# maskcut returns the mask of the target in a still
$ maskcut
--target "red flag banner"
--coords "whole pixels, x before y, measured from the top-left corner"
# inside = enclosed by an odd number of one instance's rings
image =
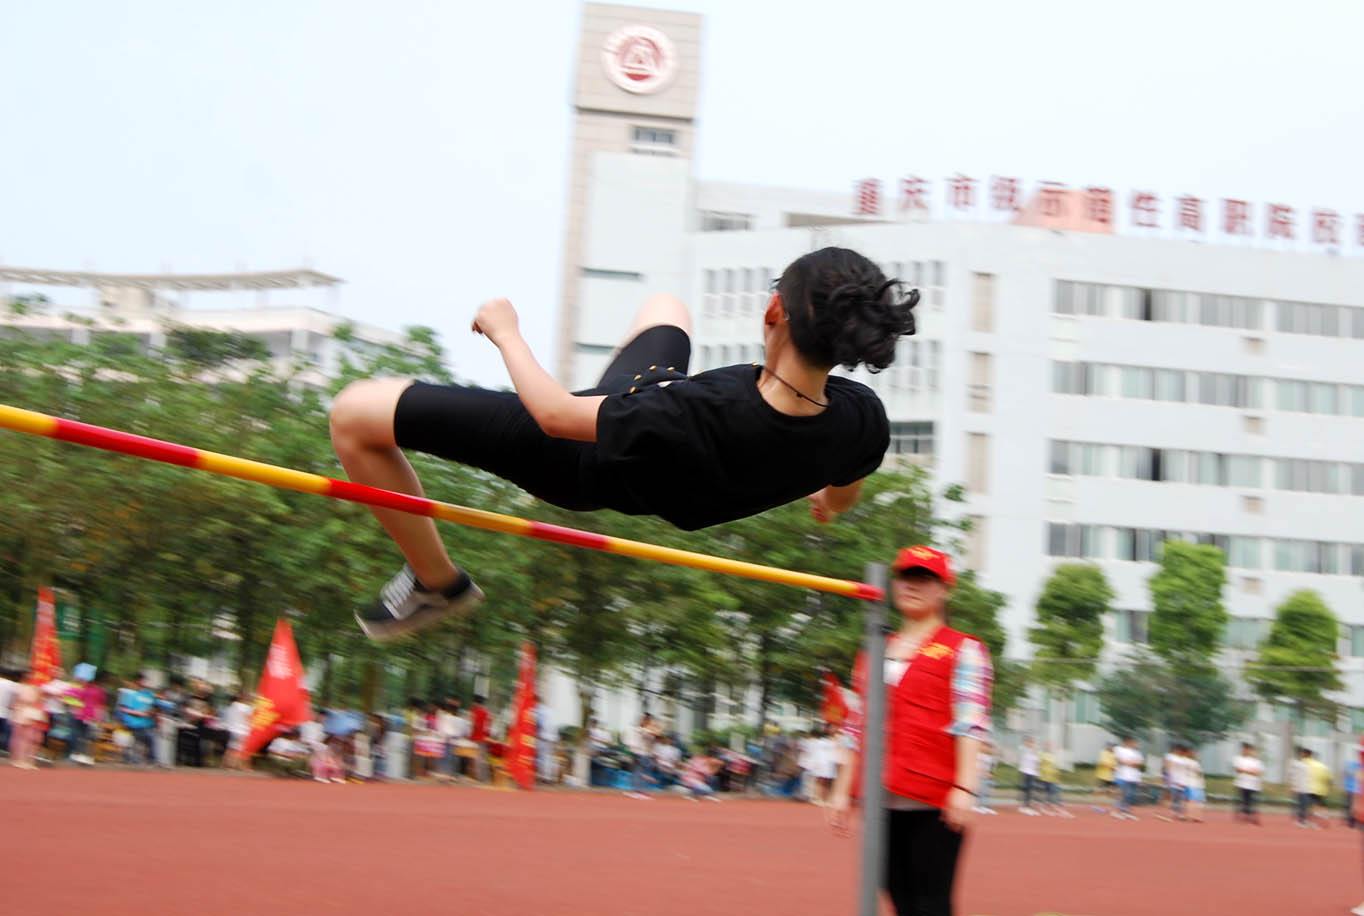
[[[52,589],[48,587],[40,587],[38,591],[38,600],[33,641],[31,646],[30,667],[34,683],[40,685],[46,683],[56,677],[60,664],[60,648],[56,632],[55,617],[55,603]]]
[[[514,714],[508,733],[506,749],[506,767],[508,773],[522,789],[532,789],[534,785],[536,728],[535,715],[535,649],[529,642],[522,645],[517,689],[513,708]]]
[[[841,726],[847,718],[849,710],[844,694],[844,690],[836,675],[826,670],[822,677],[824,687],[821,717],[825,722],[835,726]]]
[[[250,730],[241,748],[242,758],[247,761],[261,748],[283,732],[312,719],[310,701],[304,682],[304,673],[290,625],[285,619],[278,619],[264,669],[258,686],[257,697],[250,721]]]

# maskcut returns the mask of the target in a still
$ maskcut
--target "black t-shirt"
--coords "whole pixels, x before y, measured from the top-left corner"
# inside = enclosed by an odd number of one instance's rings
[[[752,515],[809,495],[828,485],[843,486],[856,482],[877,469],[889,444],[889,426],[882,403],[867,386],[841,377],[829,377],[824,393],[829,406],[816,415],[798,417],[780,413],[763,399],[757,387],[759,367],[741,364],[605,397],[597,415],[597,442],[583,452],[583,478],[606,506],[629,514],[655,514],[684,530],[694,530]]]

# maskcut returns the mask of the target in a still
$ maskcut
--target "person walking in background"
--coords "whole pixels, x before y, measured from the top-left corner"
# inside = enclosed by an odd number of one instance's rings
[[[654,742],[653,757],[653,764],[656,780],[661,789],[669,788],[677,783],[681,774],[681,751],[668,735],[662,735]]]
[[[1344,818],[1347,827],[1353,829],[1356,825],[1354,814],[1354,800],[1360,789],[1361,762],[1356,755],[1350,755],[1347,760],[1343,769],[1342,785],[1346,796]]]
[[[11,710],[18,685],[19,675],[13,671],[0,669],[0,747],[8,749],[12,730]]]
[[[468,722],[461,714],[461,704],[457,698],[447,697],[438,709],[436,719],[436,730],[441,739],[443,747],[439,774],[441,778],[452,780],[458,776],[459,760],[457,756],[460,745],[468,736],[470,727]]]
[[[688,791],[690,800],[705,799],[711,801],[719,801],[715,794],[713,783],[715,776],[724,764],[712,748],[697,753],[688,759],[683,769],[681,783]]]
[[[9,747],[11,762],[17,769],[36,770],[36,754],[48,722],[48,714],[44,705],[42,695],[33,675],[29,672],[17,685],[13,695],[10,712],[11,733]]]
[[[469,739],[475,746],[476,752],[474,777],[481,782],[486,782],[488,778],[488,745],[491,735],[491,715],[486,707],[486,697],[476,694],[470,712],[470,732]]]
[[[1306,819],[1308,823],[1320,829],[1329,826],[1329,820],[1325,812],[1325,806],[1332,784],[1332,775],[1329,767],[1315,756],[1311,750],[1303,749],[1306,772],[1307,804]]]
[[[333,745],[324,740],[310,749],[309,762],[309,767],[315,781],[322,782],[345,783],[344,769],[341,765],[340,758]]]
[[[1170,803],[1170,817],[1174,820],[1184,820],[1185,814],[1186,790],[1187,786],[1186,767],[1187,758],[1184,753],[1184,745],[1175,742],[1162,760],[1162,779]]]
[[[234,694],[223,714],[223,727],[228,735],[228,745],[225,757],[228,768],[239,769],[245,768],[247,762],[242,758],[242,748],[250,730],[250,720],[252,707],[242,694]]]
[[[830,800],[833,783],[838,771],[839,750],[835,741],[830,735],[830,726],[822,725],[815,731],[811,746],[809,771],[812,779],[812,801],[819,806],[825,806]]]
[[[1110,802],[1115,801],[1116,789],[1115,773],[1117,761],[1114,752],[1114,745],[1110,743],[1105,745],[1098,755],[1095,770],[1096,782],[1099,788],[1100,797]],[[1102,811],[1104,809],[1099,805],[1098,810]]]
[[[70,724],[72,708],[67,702],[67,695],[73,685],[61,677],[62,673],[59,668],[50,679],[39,687],[47,717],[47,724],[41,745],[53,751],[51,759],[56,760],[56,754],[52,747],[52,743],[59,740],[64,742],[69,753],[71,738],[71,728]]]
[[[88,669],[84,678],[78,676],[76,685],[71,694],[75,701],[72,725],[72,761],[84,765],[93,765],[95,761],[90,755],[91,744],[98,736],[98,730],[106,715],[107,696],[104,688],[100,685],[103,675]]]
[[[974,811],[979,814],[994,815],[998,813],[990,804],[994,786],[994,770],[996,762],[996,748],[993,742],[983,742],[981,751],[978,756],[979,778],[979,795]]]
[[[1037,749],[1035,739],[1030,736],[1024,738],[1019,755],[1019,771],[1022,783],[1022,804],[1018,811],[1023,815],[1035,816],[1040,813],[1033,805],[1034,795],[1039,788],[1040,764],[1040,755]]]
[[[1144,758],[1136,738],[1130,736],[1125,738],[1120,746],[1115,751],[1116,766],[1115,777],[1119,790],[1119,798],[1118,809],[1112,814],[1115,818],[1129,820],[1138,820],[1131,810],[1136,801],[1137,790],[1141,783]]]
[[[1233,760],[1234,784],[1238,794],[1238,807],[1235,819],[1260,826],[1257,805],[1258,795],[1261,790],[1264,765],[1258,756],[1255,746],[1248,742],[1241,744],[1241,754]]]
[[[628,797],[639,799],[649,798],[645,793],[646,784],[651,778],[652,745],[655,737],[652,717],[645,712],[638,724],[627,729],[624,743],[632,759],[630,792],[626,793]]]
[[[411,778],[417,780],[432,777],[439,777],[439,769],[444,750],[444,742],[436,727],[436,704],[430,703],[412,719],[412,749]]]
[[[1289,785],[1294,797],[1294,806],[1295,826],[1305,828],[1310,826],[1308,819],[1311,807],[1306,760],[1311,753],[1304,748],[1298,747],[1295,753],[1295,759],[1289,764]]]
[[[121,722],[131,735],[131,742],[125,750],[125,763],[149,765],[155,763],[154,737],[156,696],[146,685],[145,675],[138,673],[120,694],[117,711]]]
[[[537,695],[537,703],[535,707],[535,717],[537,733],[537,739],[535,748],[537,777],[541,783],[551,784],[557,781],[558,771],[556,754],[558,739],[558,732],[551,708],[544,700],[543,696]]]
[[[1060,788],[1060,773],[1053,746],[1049,743],[1040,755],[1039,764],[1039,777],[1044,801],[1043,814],[1071,819],[1075,816],[1065,809]]]
[[[947,555],[924,545],[902,549],[891,567],[890,597],[901,618],[901,627],[888,639],[883,670],[868,672],[867,689],[887,691],[885,789],[886,838],[884,887],[898,916],[951,916],[959,855],[979,797],[979,750],[989,736],[992,672],[988,652],[982,642],[947,625],[947,602],[956,578]],[[859,755],[852,753],[843,760],[830,808],[830,823],[837,835],[848,836],[852,783]]]
[[[1190,744],[1184,744],[1181,753],[1183,766],[1184,792],[1186,800],[1185,818],[1195,823],[1202,823],[1206,800],[1205,783],[1203,771],[1195,750]]]

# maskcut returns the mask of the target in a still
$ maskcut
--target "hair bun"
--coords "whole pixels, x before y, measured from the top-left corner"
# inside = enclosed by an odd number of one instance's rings
[[[902,297],[897,293],[904,285],[897,279],[888,279],[872,261],[849,249],[825,248],[798,258],[784,272],[778,288],[786,301],[793,341],[802,355],[817,365],[828,367],[839,365],[852,369],[864,364],[874,373],[893,363],[898,337],[916,333],[912,310],[920,299],[917,289]]]

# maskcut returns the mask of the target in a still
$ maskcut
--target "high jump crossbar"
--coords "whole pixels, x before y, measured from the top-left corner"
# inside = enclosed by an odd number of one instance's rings
[[[479,529],[517,535],[629,557],[826,592],[869,601],[883,600],[885,590],[875,585],[783,569],[584,531],[432,500],[159,440],[0,404],[0,428],[288,489],[429,517]]]

